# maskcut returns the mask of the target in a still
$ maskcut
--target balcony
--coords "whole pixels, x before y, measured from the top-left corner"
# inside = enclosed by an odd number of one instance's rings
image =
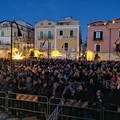
[[[4,45],[2,46],[6,45],[10,45],[9,41],[8,43],[4,43],[0,42],[0,46]]]
[[[46,35],[42,36],[38,36],[38,40],[46,40],[47,39],[52,40],[54,38],[53,35],[48,36]]]
[[[75,39],[77,37],[75,36],[57,36],[58,39]]]

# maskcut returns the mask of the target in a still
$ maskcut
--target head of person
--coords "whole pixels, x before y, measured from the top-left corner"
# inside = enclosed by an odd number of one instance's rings
[[[110,84],[110,89],[113,90],[117,89],[117,83],[113,82]]]
[[[97,97],[98,96],[101,96],[101,90],[98,89],[96,92]]]
[[[89,82],[91,86],[92,85],[94,84],[94,80],[92,79],[91,78]]]
[[[78,91],[83,91],[84,88],[82,84],[79,84],[79,86],[77,88]]]

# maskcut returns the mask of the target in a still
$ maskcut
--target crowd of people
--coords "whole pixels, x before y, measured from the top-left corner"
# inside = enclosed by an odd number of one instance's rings
[[[120,62],[116,61],[82,61],[74,60],[46,59],[39,59],[36,58],[32,59],[26,59],[19,61],[16,60],[12,61],[12,65],[10,60],[4,59],[0,59],[0,90],[6,92],[29,94],[47,96],[49,99],[54,98],[61,98],[64,100],[69,99],[73,99],[79,102],[84,101],[93,101],[101,103],[104,107],[107,103],[118,105],[116,106],[120,107]]]

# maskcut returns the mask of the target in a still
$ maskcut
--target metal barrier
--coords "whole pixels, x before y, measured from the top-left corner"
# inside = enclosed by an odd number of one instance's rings
[[[7,106],[6,101],[7,103],[6,98],[6,93],[5,92],[1,92],[0,90],[0,106],[7,107],[6,104]]]
[[[34,116],[37,116],[41,118],[43,119],[41,120],[46,120],[48,115],[48,98],[43,96],[38,96],[26,94],[13,93],[9,93],[8,96],[8,111],[12,112],[12,114],[14,114],[18,116],[19,117],[28,115],[28,113],[30,113],[29,115],[32,116],[30,115]]]
[[[53,98],[49,100],[49,115],[52,114],[52,113],[57,106],[61,103],[61,98]]]
[[[120,112],[108,110],[103,110],[104,115],[103,116],[103,120],[120,120]]]
[[[56,120],[57,119],[60,112],[61,112],[61,108],[62,109],[60,104],[58,105],[57,106],[54,110],[49,116],[47,120]]]
[[[82,102],[78,102],[74,100],[65,100],[63,105],[63,102],[61,98],[56,98],[50,99],[48,102],[48,98],[44,96],[38,96],[26,94],[12,93],[7,94],[3,92],[0,92],[0,106],[1,110],[11,113],[13,116],[17,116],[19,119],[20,117],[22,118],[27,115],[32,116],[36,116],[42,120],[55,120],[57,117],[57,120],[72,120],[70,119],[79,120],[119,120],[120,118],[120,112],[117,111],[118,107],[118,106],[110,104],[108,104],[110,105],[104,108],[103,109],[100,103],[92,102],[88,101]],[[48,116],[49,113],[49,118]]]
[[[61,105],[61,109],[58,115],[58,120],[74,119],[77,120],[102,120],[102,116],[101,118],[102,115],[101,106],[102,108],[101,104],[97,103],[94,102],[94,103],[86,101],[87,102],[78,102],[74,100],[66,100],[64,104],[63,105],[61,99],[57,98],[55,98],[49,101],[49,105],[50,109],[49,108],[51,115],[53,110],[54,111],[57,107],[59,103]]]
[[[120,111],[118,111],[118,106],[114,104],[108,104],[106,109],[103,109],[103,120],[120,120]]]

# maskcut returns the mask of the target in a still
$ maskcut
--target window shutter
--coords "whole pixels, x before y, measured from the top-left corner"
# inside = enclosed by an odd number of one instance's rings
[[[94,37],[93,35],[95,41],[96,39],[96,32],[94,32]]]
[[[100,40],[104,39],[103,38],[103,31],[101,31],[100,34]]]

